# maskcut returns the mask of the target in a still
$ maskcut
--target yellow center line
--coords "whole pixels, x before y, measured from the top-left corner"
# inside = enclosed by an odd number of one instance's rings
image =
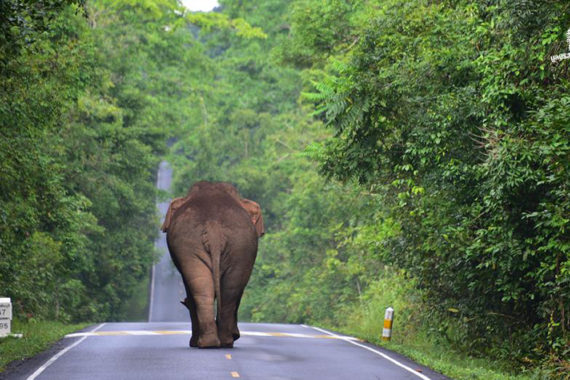
[[[142,330],[137,331],[108,331],[86,332],[73,333],[65,336],[67,338],[72,338],[88,336],[128,336],[145,335],[149,336],[170,335],[191,335],[191,330],[158,330],[154,331]],[[241,336],[268,337],[298,338],[321,339],[339,339],[355,341],[360,341],[356,338],[347,336],[307,334],[277,332],[260,332],[242,331]],[[231,361],[231,355],[227,354],[226,358]]]
[[[231,354],[227,354],[225,355],[226,359],[231,360],[232,359],[232,355]]]
[[[235,378],[239,378],[240,376],[238,372],[234,371],[232,371],[231,374],[232,377]]]

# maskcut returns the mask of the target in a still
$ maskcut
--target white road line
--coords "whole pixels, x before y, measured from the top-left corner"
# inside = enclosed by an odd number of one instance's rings
[[[155,277],[155,266],[154,262],[151,271],[151,279],[150,294],[149,309],[148,322],[152,322],[153,305],[154,301],[154,297]]]
[[[35,371],[32,375],[27,378],[27,380],[33,380],[37,378],[41,373],[67,352],[81,343],[89,336],[85,336],[68,347],[58,353],[51,358],[43,365]],[[96,327],[90,332],[95,332],[103,327],[106,324],[104,323]]]
[[[152,322],[153,312],[154,297],[155,279],[155,267],[157,263],[153,263],[151,271],[151,275],[150,298],[149,305],[148,322]],[[157,172],[157,176],[156,189],[169,190],[170,186],[170,181],[165,187],[161,187],[162,178],[164,175],[164,171],[168,171],[169,165],[167,161],[161,161]],[[159,228],[159,237],[155,241],[155,247],[160,237],[162,232]],[[157,202],[156,205],[157,209],[160,209],[160,204],[163,202]],[[165,215],[161,213],[161,218],[164,219]],[[170,201],[167,202],[170,203]]]
[[[335,337],[338,339],[344,340],[347,342],[365,349],[374,353],[382,357],[396,365],[402,368],[424,380],[431,380],[430,378],[420,373],[405,365],[385,354],[379,351],[372,348],[356,342],[348,337],[344,337],[320,328],[312,326],[307,326],[303,325],[301,326],[311,328],[324,333]]]

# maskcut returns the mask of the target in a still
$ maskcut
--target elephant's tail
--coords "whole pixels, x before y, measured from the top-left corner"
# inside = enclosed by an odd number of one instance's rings
[[[202,235],[202,242],[207,252],[209,252],[212,260],[212,274],[214,285],[215,296],[217,301],[217,318],[219,324],[222,307],[222,299],[220,282],[221,282],[220,264],[221,256],[226,244],[226,240],[220,225],[218,223],[208,222]]]

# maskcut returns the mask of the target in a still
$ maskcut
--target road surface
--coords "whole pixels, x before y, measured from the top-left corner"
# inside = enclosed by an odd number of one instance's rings
[[[161,252],[161,256],[160,260],[154,267],[152,272],[148,322],[172,322],[189,321],[189,314],[187,309],[179,302],[185,298],[185,292],[181,277],[171,261],[166,244],[166,235],[160,232],[155,244],[156,248]],[[167,162],[162,162],[159,167],[157,179],[157,188],[164,190],[169,190],[171,185],[172,177],[172,170]],[[160,202],[157,204],[163,219],[168,209],[169,202]]]
[[[236,378],[257,380],[310,379],[344,379],[357,380],[376,379],[397,380],[442,379],[446,378],[399,356],[353,339],[336,336],[308,326],[272,324],[240,324],[242,335],[234,349],[195,349],[187,347],[190,335],[188,323],[155,322],[151,323],[109,323],[90,328],[97,331],[74,334],[63,340],[66,348],[73,347],[67,351],[56,350],[45,357],[32,368],[23,368],[8,379],[74,380],[93,379],[122,379],[127,380],[166,379],[232,379]],[[50,364],[48,357],[65,352]]]
[[[184,297],[180,276],[170,262],[163,233],[155,243],[164,254],[153,270],[148,323],[106,323],[93,326],[83,331],[69,335],[49,350],[0,374],[0,379],[55,380],[111,379],[128,380],[224,379],[281,380],[287,379],[310,380],[320,379],[359,380],[373,379],[396,380],[438,380],[447,378],[415,363],[404,357],[350,337],[346,337],[315,327],[301,325],[240,323],[241,337],[236,343],[234,349],[205,349],[189,348],[190,324],[187,311],[178,301]],[[162,163],[158,174],[158,187],[165,190],[170,186],[172,172],[166,163]],[[159,207],[164,216],[169,203],[159,203]]]

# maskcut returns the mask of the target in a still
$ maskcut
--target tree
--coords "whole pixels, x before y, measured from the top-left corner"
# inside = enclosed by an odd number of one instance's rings
[[[532,3],[504,2],[497,6],[481,2],[411,2],[388,1],[380,4],[352,51],[330,59],[326,75],[315,84],[315,92],[306,96],[308,100],[316,103],[323,117],[335,132],[335,137],[323,144],[321,169],[324,174],[345,181],[352,178],[373,189],[391,208],[390,214],[401,227],[401,234],[392,241],[392,254],[384,259],[416,274],[428,296],[443,314],[452,309],[463,323],[466,341],[472,349],[485,350],[491,340],[496,348],[509,341],[511,353],[519,358],[533,353],[524,347],[563,353],[569,325],[567,316],[568,246],[565,238],[568,212],[568,140],[560,137],[569,130],[557,122],[566,103],[565,90],[568,84],[563,65],[545,65],[544,60],[565,24],[566,4],[555,2],[546,7]]]

